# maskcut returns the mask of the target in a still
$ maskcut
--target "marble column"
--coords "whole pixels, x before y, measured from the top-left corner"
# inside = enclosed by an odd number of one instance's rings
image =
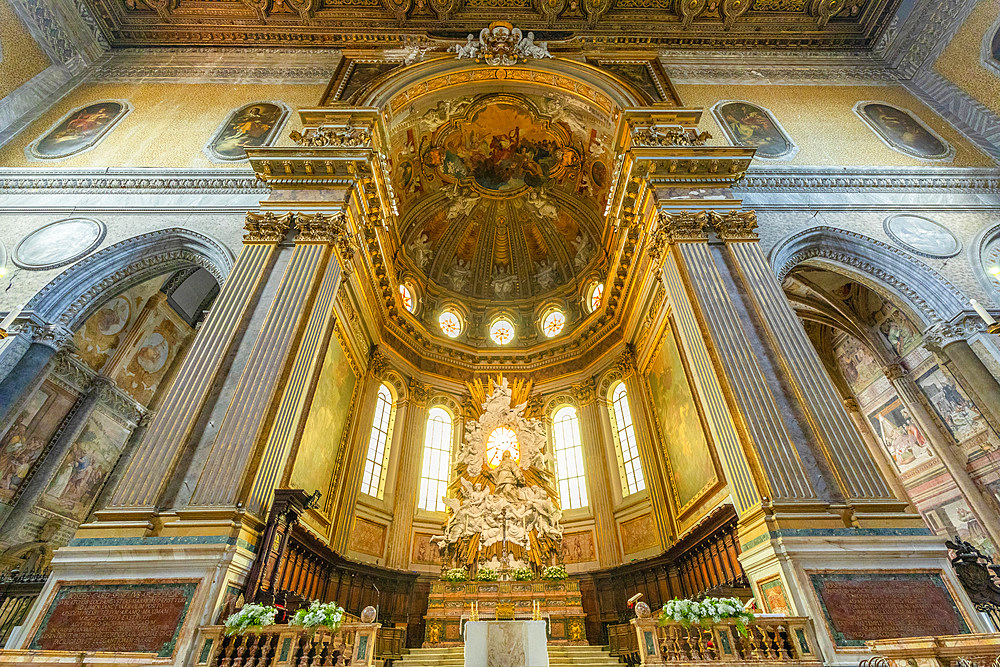
[[[144,516],[155,510],[160,496],[170,480],[230,349],[242,330],[273,262],[278,244],[283,240],[291,224],[291,213],[280,216],[267,212],[262,214],[248,213],[243,249],[205,321],[197,333],[143,440],[139,445],[108,505],[108,517],[113,512]]]
[[[974,482],[966,466],[966,458],[943,426],[935,418],[925,403],[926,398],[913,379],[900,363],[893,363],[884,369],[887,377],[903,404],[969,504],[970,508],[990,536],[995,545],[1000,545],[1000,517],[996,502],[991,500]]]
[[[849,416],[800,320],[795,314],[762,251],[755,230],[757,222],[754,211],[730,211],[710,214],[710,223],[724,244],[734,271],[755,312],[758,321],[773,348],[782,352],[776,356],[792,384],[798,405],[806,414],[808,423],[821,445],[844,495],[850,501],[891,500],[895,497]]]
[[[350,542],[350,533],[353,527],[354,512],[364,470],[364,462],[379,387],[386,370],[386,359],[376,345],[370,354],[363,392],[355,418],[355,422],[351,427],[351,437],[347,439],[338,455],[334,477],[335,483],[332,488],[339,490],[337,496],[334,500],[333,533],[331,543],[332,548],[339,553],[346,553]]]
[[[267,499],[279,469],[276,463],[289,443],[286,431],[295,427],[288,421],[288,410],[281,416],[286,434],[280,446],[272,439],[272,450],[257,451],[276,409],[275,400],[280,387],[290,391],[289,400],[298,403],[304,388],[302,375],[290,376],[299,344],[313,314],[319,315],[322,321],[314,323],[309,354],[303,354],[298,370],[304,371],[303,365],[318,365],[316,347],[320,329],[329,322],[337,275],[324,282],[332,255],[330,242],[335,222],[332,216],[311,216],[298,222],[298,231],[293,252],[232,396],[227,411],[209,451],[189,504],[194,507],[232,507],[245,501],[247,483],[254,466],[264,456],[265,473],[263,483],[258,489],[258,499]],[[314,309],[318,295],[325,301],[326,318]]]
[[[596,397],[594,381],[590,377],[583,382],[573,385],[572,390],[580,407],[580,435],[583,448],[589,503],[595,526],[597,556],[600,567],[611,567],[621,563],[622,558],[614,516],[613,497],[611,491],[611,479],[618,479],[616,474],[613,478],[609,473],[607,463],[606,448],[603,442],[599,410],[601,409]]]
[[[934,354],[940,365],[947,370],[971,399],[992,429],[1000,437],[1000,380],[993,375],[969,344],[969,337],[976,335],[983,325],[980,321],[972,324],[963,318],[960,323],[943,323],[928,328],[923,335],[926,347]]]
[[[666,549],[672,538],[668,513],[667,484],[663,462],[653,435],[656,431],[651,425],[651,416],[642,381],[635,367],[634,353],[630,350],[625,350],[618,359],[617,366],[626,387],[630,410],[643,469],[648,494],[657,529],[661,548]]]
[[[393,500],[393,519],[388,532],[386,556],[386,566],[399,569],[407,569],[409,565],[412,526],[419,492],[424,444],[428,413],[427,406],[431,387],[412,377],[408,387],[408,404],[406,408],[405,424],[401,439],[401,448],[397,470],[395,490]]]
[[[23,337],[31,341],[24,353],[5,377],[0,382],[0,424],[6,424],[15,417],[17,412],[25,402],[41,385],[53,365],[56,354],[61,351],[72,349],[72,332],[59,325],[49,325],[45,326],[25,325],[13,336],[17,338]],[[16,341],[10,341],[7,345],[17,345]]]
[[[27,519],[31,510],[58,470],[67,452],[80,435],[98,403],[106,392],[113,391],[114,384],[111,379],[103,375],[93,377],[84,394],[80,396],[53,437],[50,445],[28,481],[19,489],[19,493],[11,510],[0,527],[0,545],[10,545],[20,541],[19,532]]]

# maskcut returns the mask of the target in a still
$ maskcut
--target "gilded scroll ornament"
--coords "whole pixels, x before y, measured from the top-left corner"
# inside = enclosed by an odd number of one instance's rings
[[[334,245],[341,260],[342,268],[345,272],[349,271],[351,261],[357,246],[351,236],[345,212],[340,211],[333,214],[318,213],[314,214],[308,214],[300,213],[296,218],[296,224],[299,231],[297,242],[316,243],[330,243]]]
[[[371,145],[372,135],[368,128],[353,127],[348,125],[343,127],[325,126],[313,129],[307,129],[304,134],[293,130],[288,137],[299,146],[310,147],[367,147]]]
[[[665,211],[660,213],[657,229],[654,233],[654,239],[660,238],[662,244],[684,240],[704,240],[707,236],[705,230],[709,222],[708,214],[704,211],[695,212],[683,211],[675,213],[670,213]]]
[[[662,127],[654,126],[636,128],[632,129],[632,142],[635,147],[703,146],[712,136],[709,132],[703,131],[699,133],[693,129],[688,129],[677,126],[673,127]]]
[[[368,369],[374,378],[379,379],[383,377],[388,367],[386,357],[382,352],[378,345],[373,345],[370,351]]]
[[[177,8],[178,0],[125,0],[125,4],[128,9],[136,10],[144,6],[154,10],[159,15],[161,19],[165,19],[169,17],[172,12]]]
[[[291,227],[293,216],[291,212],[279,216],[270,211],[262,213],[247,212],[244,228],[248,232],[244,236],[244,243],[277,243],[282,240],[287,232]]]
[[[410,378],[408,385],[408,395],[410,402],[414,405],[425,406],[431,394],[432,387],[424,383],[415,378]]]
[[[530,32],[525,36],[520,29],[505,21],[496,21],[481,30],[478,39],[472,34],[468,34],[466,43],[452,45],[447,51],[455,54],[459,59],[468,58],[494,66],[510,66],[531,59],[551,58],[546,42],[534,42],[534,33]],[[597,0],[606,2],[609,0]]]
[[[682,28],[686,29],[690,27],[695,19],[704,12],[709,0],[676,0],[675,10],[681,20]]]
[[[607,13],[613,4],[614,0],[583,0],[583,9],[587,16],[587,20],[588,26],[592,28],[596,25],[597,21]]]
[[[273,13],[283,10],[289,10],[297,12],[303,22],[307,22],[313,17],[317,3],[316,0],[243,0],[243,4],[253,10],[261,22],[266,21],[267,17]]]
[[[714,211],[708,212],[710,222],[722,240],[754,240],[759,237],[755,231],[758,225],[755,211],[738,211],[734,210],[722,213]]]
[[[620,355],[616,362],[616,367],[623,378],[631,374],[636,371],[635,352],[631,347],[627,347]]]
[[[861,0],[813,0],[811,7],[811,15],[815,17],[817,21],[817,27],[822,28],[826,26],[830,19],[845,12],[851,13],[855,13],[861,4]]]
[[[721,6],[721,13],[723,17],[723,25],[724,29],[730,29],[734,26],[737,19],[748,11],[751,5],[753,0],[724,0]]]
[[[533,6],[537,12],[543,16],[550,27],[554,25],[557,18],[566,8],[566,0],[534,0]]]

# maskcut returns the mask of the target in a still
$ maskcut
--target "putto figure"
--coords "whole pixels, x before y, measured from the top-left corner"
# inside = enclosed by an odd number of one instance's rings
[[[521,30],[504,21],[496,21],[480,31],[478,41],[473,34],[468,34],[466,43],[450,46],[447,51],[455,53],[459,59],[468,58],[495,66],[510,66],[529,59],[551,58],[546,42],[535,42],[534,33],[530,31],[525,37]]]

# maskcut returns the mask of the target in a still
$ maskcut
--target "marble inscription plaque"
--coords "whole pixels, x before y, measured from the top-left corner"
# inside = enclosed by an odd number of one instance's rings
[[[163,583],[107,585],[72,585],[60,587],[29,647],[33,649],[52,650],[137,652],[155,653],[161,657],[169,657],[172,653],[189,604],[197,583]]]
[[[900,637],[961,634],[970,632],[941,576],[931,573],[908,573],[888,574],[868,572],[847,574],[812,574],[811,579],[817,593],[833,637],[838,646],[862,646],[866,640],[888,639]]]

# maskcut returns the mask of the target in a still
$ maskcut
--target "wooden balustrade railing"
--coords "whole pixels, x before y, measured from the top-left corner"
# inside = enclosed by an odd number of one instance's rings
[[[738,632],[736,620],[728,619],[706,626],[694,625],[686,627],[678,622],[669,622],[661,626],[655,618],[632,620],[636,635],[641,663],[645,665],[666,662],[709,663],[732,662],[776,662],[800,665],[820,665],[822,661],[817,648],[811,621],[805,617],[760,617],[748,626],[745,635]]]
[[[375,659],[376,633],[380,624],[345,623],[336,632],[325,628],[306,628],[284,625],[269,626],[260,631],[226,637],[224,626],[201,626],[195,645],[195,666],[200,667],[373,667]]]

